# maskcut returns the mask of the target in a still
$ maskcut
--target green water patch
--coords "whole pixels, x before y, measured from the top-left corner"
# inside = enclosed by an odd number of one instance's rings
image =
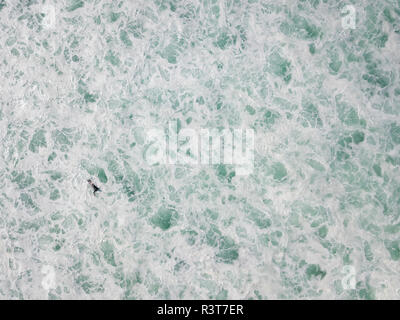
[[[254,108],[250,105],[246,105],[245,109],[247,113],[249,113],[251,115],[255,115],[256,111],[255,108]]]
[[[85,102],[88,103],[95,103],[98,98],[98,96],[99,95],[90,93],[88,87],[86,83],[80,79],[78,82],[78,87],[77,91],[82,95]]]
[[[54,170],[48,170],[43,172],[47,174],[50,176],[51,180],[58,181],[62,181],[63,179],[63,177],[62,172]]]
[[[259,121],[260,125],[265,128],[267,129],[271,129],[279,120],[281,117],[280,113],[276,111],[268,109],[266,109],[264,113],[262,115],[261,121]]]
[[[400,232],[400,223],[396,223],[398,224],[393,224],[385,226],[384,229],[385,233],[391,234],[395,234]]]
[[[163,90],[160,88],[149,88],[151,89],[146,89],[144,94],[144,98],[154,105],[160,105],[163,103],[165,103],[164,94]]]
[[[97,293],[101,293],[105,291],[103,284],[99,283],[96,282],[90,279],[90,276],[80,274],[75,280],[75,283],[87,294]]]
[[[185,239],[188,244],[192,246],[196,243],[198,236],[198,232],[195,231],[191,229],[185,229],[180,231],[182,235]]]
[[[388,86],[391,81],[391,77],[390,73],[380,68],[382,66],[382,62],[374,58],[372,52],[366,52],[362,55],[366,64],[366,68],[367,72],[362,75],[362,79],[366,81],[371,85],[376,86],[380,88],[384,88]]]
[[[322,270],[319,264],[311,264],[307,266],[306,271],[306,276],[307,280],[316,279],[322,280],[326,275],[326,271]]]
[[[19,224],[17,232],[21,234],[32,231],[32,232],[36,232],[42,227],[47,225],[47,220],[43,217],[39,218],[37,218],[30,220],[23,221]]]
[[[288,173],[286,168],[283,163],[279,162],[276,162],[272,164],[270,168],[270,173],[275,181],[280,182],[286,180]]]
[[[101,167],[97,166],[90,161],[85,159],[84,159],[82,160],[81,161],[81,166],[87,171],[90,176],[97,176],[100,182],[102,183],[106,183],[108,182],[108,178],[106,173],[104,169]]]
[[[215,168],[217,176],[220,181],[226,181],[230,183],[235,176],[236,174],[234,168],[233,170],[233,166],[223,165],[225,164],[218,164],[220,165],[216,165]]]
[[[98,178],[101,183],[107,183],[108,179],[106,174],[103,168],[98,168],[98,175],[97,173]]]
[[[304,102],[302,106],[302,110],[300,114],[302,117],[300,121],[304,127],[320,128],[323,127],[323,123],[321,118],[319,114],[318,107],[316,106],[312,103],[308,102]]]
[[[23,171],[21,172],[13,171],[11,174],[11,182],[13,182],[17,184],[20,189],[23,189],[28,187],[34,184],[35,180],[32,175],[32,171],[30,170],[26,171],[27,172]]]
[[[124,194],[128,197],[128,201],[131,202],[135,201],[136,200],[136,196],[135,188],[131,186],[133,185],[127,181],[123,180],[125,181],[122,184],[122,190]]]
[[[35,211],[38,211],[39,209],[39,208],[36,203],[32,200],[31,196],[27,193],[21,193],[19,198],[24,206],[27,208],[32,209]]]
[[[143,22],[138,20],[135,20],[131,21],[127,24],[126,31],[128,34],[132,34],[134,38],[138,39],[142,39],[144,34],[146,30],[145,30]]]
[[[289,83],[292,77],[291,72],[292,67],[291,66],[291,62],[280,54],[279,52],[275,51],[269,55],[269,56],[267,60],[267,71],[271,73],[276,76],[280,77],[285,83]]]
[[[162,57],[172,64],[176,64],[179,53],[178,49],[173,45],[169,45],[165,47],[161,55]]]
[[[54,152],[52,152],[48,157],[48,162],[51,163],[57,156],[58,155]]]
[[[318,236],[321,238],[326,238],[326,237],[328,234],[328,228],[325,224],[324,226],[320,227],[317,232]]]
[[[216,261],[218,262],[222,262],[227,264],[231,264],[236,260],[237,260],[239,256],[238,247],[234,240],[229,237],[225,236],[224,236],[220,238],[218,249],[219,249],[218,253],[216,255]]]
[[[399,240],[395,240],[389,241],[391,240],[385,240],[384,243],[385,247],[389,253],[392,260],[396,261],[400,260],[400,242]]]
[[[298,109],[298,105],[289,101],[289,100],[279,97],[274,97],[272,103],[272,105],[279,107],[280,110],[289,111],[294,111]]]
[[[378,177],[382,177],[382,169],[380,165],[378,164],[374,164],[372,167],[374,172]]]
[[[117,267],[117,269],[113,276],[115,280],[115,284],[124,289],[123,298],[124,299],[130,299],[135,296],[135,286],[142,283],[143,281],[141,274],[139,271],[126,271],[125,273],[122,267]]]
[[[116,266],[115,255],[115,250],[114,246],[111,241],[108,240],[101,243],[101,247],[100,248],[103,254],[103,257],[107,263],[114,267]]]
[[[273,231],[268,234],[261,234],[263,235],[259,236],[259,240],[264,246],[268,247],[271,245],[277,247],[279,247],[280,243],[280,241],[282,238],[283,234],[281,231],[277,230],[275,231]]]
[[[357,282],[355,291],[351,292],[351,296],[353,299],[357,298],[361,300],[376,300],[375,288],[370,285],[368,277],[366,280]]]
[[[336,152],[336,160],[339,161],[339,162],[348,160],[350,157],[351,156],[347,153],[343,151],[340,151],[340,150]]]
[[[396,123],[392,123],[389,131],[391,139],[394,144],[400,144],[400,125],[399,125]]]
[[[124,175],[123,168],[116,159],[111,159],[108,161],[108,165],[107,167],[108,171],[112,174],[114,178],[117,183],[122,182]]]
[[[292,214],[306,220],[312,228],[319,228],[329,222],[329,214],[327,209],[322,206],[312,206],[306,203],[299,201],[295,201],[292,205]],[[324,229],[320,232],[324,233]]]
[[[217,262],[221,262],[231,264],[236,260],[237,260],[239,256],[238,247],[232,238],[223,235],[220,231],[215,225],[211,224],[208,229],[205,239],[208,245],[217,249],[217,252],[215,256]]]
[[[17,39],[15,36],[12,36],[6,39],[8,40],[5,41],[5,45],[8,46],[12,46],[16,43]]]
[[[119,67],[121,63],[120,57],[119,59],[118,54],[111,50],[109,50],[105,56],[105,61],[109,62],[111,65]]]
[[[68,12],[72,12],[80,8],[84,7],[84,1],[80,0],[68,0],[67,2],[68,6],[64,9]]]
[[[173,208],[169,207],[160,207],[157,212],[151,217],[150,221],[154,226],[158,227],[162,230],[165,231],[176,225],[178,221],[179,216],[177,211]]]
[[[174,265],[174,272],[177,273],[184,271],[189,269],[191,267],[184,261],[182,260],[178,262]]]
[[[359,117],[358,113],[355,108],[351,106],[347,103],[344,101],[342,101],[342,95],[338,95],[335,97],[337,113],[339,118],[342,123],[348,126],[356,126],[361,125],[364,123],[363,122]]]
[[[381,15],[380,11],[376,7],[371,5],[367,5],[364,10],[366,15],[366,18],[364,23],[365,31],[365,36],[369,41],[370,43],[378,48],[384,48],[388,39],[388,35],[383,29],[383,22],[380,15]],[[384,18],[391,17],[388,15],[389,11],[384,9]],[[386,11],[386,15],[385,14]]]
[[[61,197],[60,192],[58,189],[53,189],[50,194],[50,200],[56,200],[60,198]]]
[[[393,23],[396,21],[395,17],[393,17],[393,14],[390,8],[389,7],[385,7],[383,11],[383,13],[384,19],[388,22],[392,24]]]
[[[170,200],[176,203],[178,203],[182,200],[180,200],[180,196],[174,186],[170,185],[168,185],[169,197]]]
[[[367,261],[371,261],[375,258],[374,257],[371,246],[370,245],[366,240],[364,243],[364,255]]]
[[[59,129],[53,131],[52,134],[52,138],[54,143],[54,147],[64,152],[67,152],[73,145],[73,129],[68,128],[64,128],[60,130],[57,130]]]
[[[187,47],[187,44],[185,40],[180,36],[175,34],[170,37],[169,43],[159,52],[159,53],[162,58],[167,60],[169,64],[177,64],[179,56]]]
[[[316,52],[316,48],[314,43],[310,43],[312,44],[309,44],[309,51],[313,56]]]
[[[217,211],[209,209],[208,207],[203,213],[204,215],[205,216],[211,219],[212,220],[217,220],[219,215]]]
[[[41,147],[46,148],[47,146],[45,135],[45,130],[41,129],[37,130],[36,130],[29,144],[29,150],[35,153],[37,153]]]
[[[128,196],[128,201],[132,202],[136,199],[135,194],[136,194],[142,191],[143,187],[140,177],[136,172],[132,170],[132,169],[127,161],[124,161],[124,165],[125,173],[123,183],[122,181],[123,189],[124,193]]]
[[[329,61],[328,65],[329,71],[330,73],[336,75],[340,70],[343,63],[342,62],[339,54],[336,48],[331,48],[328,52]]]
[[[294,15],[288,20],[282,23],[279,28],[281,32],[287,36],[295,37],[299,39],[306,40],[315,40],[319,38],[322,34],[321,29],[302,16]]]
[[[337,158],[339,161],[346,160],[351,157],[350,156],[347,152],[352,149],[356,145],[361,144],[365,139],[365,135],[363,131],[359,131],[357,130],[347,134],[339,139],[338,142],[339,148],[342,149],[337,152]]]
[[[115,22],[120,18],[121,14],[121,12],[110,12],[108,16],[108,20],[110,23],[114,23]]]
[[[19,49],[13,48],[12,47],[11,51],[10,51],[13,56],[19,57],[20,55],[20,54],[18,50]]]
[[[365,136],[364,132],[359,131],[355,131],[351,133],[352,140],[355,144],[359,144],[364,141],[365,137]]]
[[[245,204],[243,207],[243,211],[244,211],[246,217],[255,224],[258,228],[263,229],[265,229],[271,226],[272,222],[271,220],[266,213],[254,207],[249,204]]]
[[[224,50],[230,47],[231,46],[236,44],[237,37],[229,32],[229,30],[223,29],[219,31],[215,41],[214,44],[217,47],[223,50]]]
[[[132,41],[130,40],[128,32],[124,30],[120,30],[120,34],[119,35],[120,39],[125,46],[127,47],[131,47],[132,45]]]
[[[53,237],[47,234],[44,234],[40,236],[38,240],[39,246],[42,249],[47,249],[53,242]]]
[[[318,161],[313,159],[307,159],[305,160],[308,165],[314,169],[321,172],[325,171],[325,167]]]
[[[83,96],[86,103],[92,103],[96,102],[97,98],[98,100],[98,95],[96,94],[91,94],[87,92],[85,92]]]

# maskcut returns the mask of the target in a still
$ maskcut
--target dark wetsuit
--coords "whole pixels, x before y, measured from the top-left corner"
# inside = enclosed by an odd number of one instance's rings
[[[86,181],[88,181],[88,182],[92,187],[94,191],[93,192],[94,196],[95,195],[97,191],[101,191],[99,187],[97,187],[90,179]]]

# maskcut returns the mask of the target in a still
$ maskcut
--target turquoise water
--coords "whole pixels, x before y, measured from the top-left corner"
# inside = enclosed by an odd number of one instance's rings
[[[400,41],[400,1],[396,0],[263,0],[169,0],[138,1],[75,0],[39,1],[0,0],[0,299],[400,299],[400,87],[399,83]],[[149,163],[148,157],[153,151],[147,135],[151,128],[166,130],[171,122],[175,129],[253,129],[255,138],[253,169],[246,174],[239,174],[236,166],[224,163],[210,165]],[[91,177],[103,191],[94,196],[87,181]],[[351,5],[357,18],[351,23],[352,11],[344,8]]]

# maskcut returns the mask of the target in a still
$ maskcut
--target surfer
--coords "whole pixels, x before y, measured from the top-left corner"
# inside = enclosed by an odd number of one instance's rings
[[[102,190],[94,184],[91,179],[88,179],[87,181],[92,187],[94,191],[93,192],[94,196],[96,193],[97,192]]]

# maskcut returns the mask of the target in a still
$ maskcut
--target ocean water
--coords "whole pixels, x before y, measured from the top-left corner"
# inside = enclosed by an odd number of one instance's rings
[[[400,0],[116,0],[0,0],[0,299],[400,299],[400,84]],[[185,129],[252,130],[255,139],[250,171],[242,172],[232,163],[174,163],[148,160],[158,151],[148,134],[152,129],[180,132]],[[178,143],[186,155],[194,155],[187,139]],[[90,178],[102,189],[95,196],[86,180]]]

